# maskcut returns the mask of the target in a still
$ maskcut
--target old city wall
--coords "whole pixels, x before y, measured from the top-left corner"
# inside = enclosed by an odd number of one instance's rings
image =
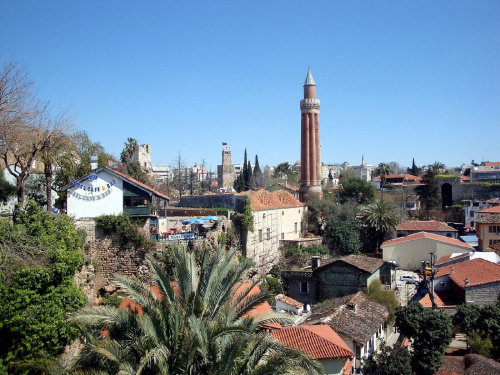
[[[97,305],[101,303],[102,296],[105,292],[112,293],[117,289],[113,282],[116,275],[133,276],[148,279],[148,269],[146,262],[147,252],[134,246],[127,248],[121,248],[118,236],[114,234],[106,235],[97,227],[94,219],[80,219],[75,222],[78,229],[84,229],[87,235],[84,247],[85,266],[74,276],[75,283],[83,289],[89,301],[89,305]],[[215,249],[217,245],[217,238],[223,230],[227,231],[231,226],[231,221],[223,219],[214,231],[207,232],[205,239],[190,241],[167,241],[155,242],[155,248],[150,252],[162,252],[166,246],[191,246],[195,248],[203,249],[207,246]]]
[[[437,177],[436,179],[438,183],[440,192],[443,192],[443,185],[448,184],[451,186],[453,204],[461,204],[461,200],[486,200],[500,196],[500,187],[496,186],[485,186],[480,184],[462,183],[460,181],[460,177]]]

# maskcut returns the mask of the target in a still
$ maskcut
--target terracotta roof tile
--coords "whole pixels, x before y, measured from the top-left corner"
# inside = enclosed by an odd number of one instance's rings
[[[267,314],[274,313],[270,305],[266,300],[256,306],[243,317],[254,318],[261,317]],[[241,283],[236,289],[234,296],[236,297],[247,289],[253,287],[248,293],[247,297],[257,294],[261,292],[259,286],[255,285],[252,287],[253,284],[251,283]],[[279,329],[283,326],[279,323],[268,323],[263,326],[275,329]]]
[[[358,293],[325,301],[314,306],[311,315],[305,320],[306,324],[327,324],[332,327],[335,331],[344,335],[363,345],[372,337],[386,320],[389,314],[387,307],[369,300],[367,296],[362,292]],[[356,312],[354,307],[356,305]]]
[[[439,222],[434,220],[424,221],[416,221],[410,220],[402,222],[397,226],[396,230],[401,231],[416,231],[421,232],[419,231],[432,232],[458,232],[457,230],[443,222]]]
[[[472,246],[466,243],[459,240],[431,233],[421,232],[398,238],[386,241],[382,243],[381,247],[392,245],[398,243],[402,243],[408,241],[418,240],[420,239],[427,238],[463,247],[468,249],[473,250]]]
[[[274,338],[286,345],[292,347],[302,350],[310,356],[316,359],[327,359],[351,357],[354,354],[345,343],[331,327],[327,325],[304,325],[300,326],[293,326],[287,327],[271,332]]]
[[[500,214],[500,206],[493,206],[491,207],[476,211],[478,213],[485,213],[496,214]]]
[[[316,268],[314,271],[328,267],[334,263],[339,262],[343,262],[347,263],[364,271],[369,273],[373,273],[382,266],[384,262],[382,259],[359,255],[348,255],[345,256],[326,261],[325,263],[320,265],[320,267]]]
[[[438,259],[435,265],[437,267],[448,262],[457,260],[465,258],[470,257],[470,252],[465,252],[457,255],[456,253],[450,255],[446,255]]]
[[[239,193],[236,195],[245,196],[249,196],[251,199],[251,205],[252,211],[266,210],[271,209],[281,208],[302,207],[306,205],[299,201],[290,193],[283,190],[277,190],[273,192],[270,192],[264,189],[259,189],[261,190],[253,191],[251,190]]]
[[[434,294],[437,307],[442,308],[454,308],[461,303],[455,299],[454,295],[449,292],[450,291],[444,292],[437,292],[437,290]],[[428,308],[432,308],[432,303],[428,292],[423,298],[418,301],[424,307]]]
[[[484,216],[475,220],[474,224],[500,224],[500,214],[489,214],[491,215]]]
[[[496,197],[498,198],[494,198],[486,201],[487,204],[494,205],[500,205],[500,197]]]
[[[484,162],[484,166],[500,166],[500,162]]]
[[[474,286],[487,284],[496,282],[500,282],[500,264],[493,263],[489,261],[480,258],[477,259],[466,261],[438,269],[435,276],[436,278],[448,275],[455,283],[463,288]],[[466,280],[470,280],[468,284],[466,284]],[[450,272],[453,267],[453,273]]]
[[[284,303],[297,309],[301,309],[303,307],[303,303],[299,302],[292,298],[284,295],[282,294],[277,294],[275,298],[276,300]]]

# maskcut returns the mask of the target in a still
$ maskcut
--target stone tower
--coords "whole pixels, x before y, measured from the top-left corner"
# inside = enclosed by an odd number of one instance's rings
[[[316,98],[316,86],[310,70],[308,71],[304,85],[304,99],[300,100],[301,118],[301,180],[299,192],[300,200],[304,201],[305,194],[312,193],[318,194],[322,197],[321,180],[321,168],[320,145],[319,122],[320,100]]]
[[[233,187],[235,178],[234,167],[231,160],[231,149],[227,147],[222,150],[222,165],[218,165],[218,185],[219,189],[230,189]]]
[[[153,175],[153,170],[151,160],[151,150],[150,145],[146,144],[138,145],[133,154],[131,158],[131,162],[139,165],[142,171],[143,171],[152,177]]]

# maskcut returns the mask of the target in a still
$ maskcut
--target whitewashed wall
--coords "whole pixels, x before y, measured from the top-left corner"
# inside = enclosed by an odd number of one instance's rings
[[[80,187],[74,186],[68,189],[67,204],[67,211],[68,215],[73,215],[76,219],[88,217],[97,217],[101,215],[115,215],[123,213],[123,180],[116,178],[104,170],[97,175],[98,177],[96,181],[86,180],[82,182]]]

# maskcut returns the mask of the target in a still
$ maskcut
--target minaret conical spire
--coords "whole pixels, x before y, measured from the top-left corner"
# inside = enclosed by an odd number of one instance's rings
[[[304,84],[304,86],[316,86],[310,70],[309,68],[308,71]]]

